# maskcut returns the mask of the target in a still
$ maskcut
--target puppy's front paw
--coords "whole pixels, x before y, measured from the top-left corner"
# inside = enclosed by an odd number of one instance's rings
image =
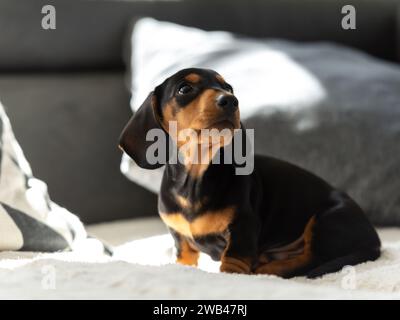
[[[198,262],[198,257],[196,256],[192,257],[180,257],[176,259],[176,263],[179,264],[190,266],[197,266]]]
[[[249,259],[242,259],[230,257],[225,257],[221,259],[221,263],[220,270],[221,272],[232,273],[251,274],[251,268]]]

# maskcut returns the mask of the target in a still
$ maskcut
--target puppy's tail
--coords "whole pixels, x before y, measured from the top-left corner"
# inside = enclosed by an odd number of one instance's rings
[[[328,273],[336,272],[340,270],[344,267],[350,265],[355,265],[363,262],[376,260],[380,255],[380,248],[378,248],[362,250],[362,251],[355,252],[351,254],[334,259],[323,264],[308,272],[306,276],[311,279],[320,277]]]

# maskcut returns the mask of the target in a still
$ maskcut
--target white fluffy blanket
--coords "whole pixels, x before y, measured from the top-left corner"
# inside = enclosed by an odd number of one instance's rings
[[[94,242],[88,241],[76,252],[46,254],[11,252],[0,253],[0,299],[181,299],[400,299],[400,229],[385,229],[379,231],[384,243],[383,255],[378,261],[365,263],[316,280],[308,280],[304,278],[285,280],[272,276],[257,276],[222,274],[218,272],[218,265],[202,255],[199,269],[171,264],[172,254],[172,240],[158,219],[139,220],[109,223],[89,227],[89,232],[116,246],[116,255],[112,258],[102,255]]]

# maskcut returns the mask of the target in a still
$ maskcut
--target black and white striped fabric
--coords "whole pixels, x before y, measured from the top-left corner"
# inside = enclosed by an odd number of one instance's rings
[[[32,174],[30,166],[14,136],[11,125],[3,107],[0,102],[0,251],[34,251],[51,252],[72,249],[74,245],[87,237],[84,227],[77,217],[65,209],[59,206],[50,200],[45,183],[35,178]]]

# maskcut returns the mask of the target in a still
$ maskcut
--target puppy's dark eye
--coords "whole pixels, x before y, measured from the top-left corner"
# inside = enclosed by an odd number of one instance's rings
[[[188,93],[192,91],[193,89],[194,88],[190,85],[186,83],[182,84],[181,84],[178,89],[178,94],[179,94],[183,95]]]
[[[226,83],[225,90],[226,90],[230,92],[231,93],[233,93],[233,89],[231,85],[227,84]]]

